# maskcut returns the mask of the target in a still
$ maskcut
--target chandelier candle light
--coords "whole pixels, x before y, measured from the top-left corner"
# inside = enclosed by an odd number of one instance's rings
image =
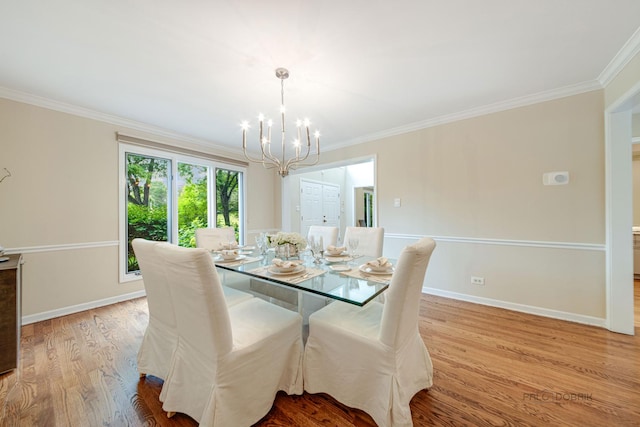
[[[263,132],[264,123],[265,119],[263,114],[259,114],[259,140],[262,154],[260,158],[251,158],[247,152],[246,135],[249,125],[247,121],[242,122],[242,142],[244,155],[248,160],[253,162],[262,163],[265,168],[277,168],[279,176],[284,177],[288,175],[290,169],[295,169],[299,166],[310,166],[318,163],[320,151],[319,131],[316,130],[314,134],[315,144],[315,161],[311,163],[303,163],[309,156],[311,152],[310,119],[296,120],[297,133],[297,137],[293,142],[295,156],[288,159],[286,157],[285,122],[284,87],[284,80],[289,77],[289,71],[284,68],[277,68],[275,71],[276,76],[281,80],[281,105],[280,109],[281,119],[281,157],[272,154],[271,147],[271,130],[273,123],[272,119],[267,121],[267,135],[265,136]],[[301,155],[302,151],[301,132],[306,133],[306,149],[304,155]]]

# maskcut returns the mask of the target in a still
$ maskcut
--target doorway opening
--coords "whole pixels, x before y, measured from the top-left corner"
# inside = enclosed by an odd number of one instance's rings
[[[632,140],[632,118],[635,113],[640,113],[640,82],[637,82],[629,91],[610,106],[605,113],[605,141],[606,163],[605,168],[606,180],[606,286],[607,328],[612,331],[631,335],[635,333],[634,321],[633,232]]]
[[[329,205],[337,209],[334,215],[338,220],[336,225],[340,231],[339,240],[347,226],[358,226],[361,219],[369,226],[377,226],[377,207],[375,166],[376,160],[375,156],[349,159],[338,162],[309,167],[293,172],[282,180],[282,230],[298,232],[305,235],[308,225],[305,221],[309,214],[308,205],[303,205],[304,197],[300,199],[305,187],[309,187],[310,183],[316,186],[334,186],[338,190],[337,204]],[[313,214],[321,221],[324,213],[319,215]],[[361,199],[357,192],[362,188]],[[368,205],[365,209],[365,192]],[[312,191],[310,187],[307,191]]]

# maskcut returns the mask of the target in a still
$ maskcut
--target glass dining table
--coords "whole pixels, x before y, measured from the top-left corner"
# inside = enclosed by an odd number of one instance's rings
[[[281,288],[319,296],[360,306],[364,306],[384,292],[388,288],[393,272],[393,267],[384,272],[376,272],[369,268],[366,263],[377,258],[362,256],[351,257],[346,255],[320,258],[319,263],[314,263],[314,258],[304,253],[296,261],[300,264],[294,270],[286,273],[278,273],[273,267],[274,252],[270,250],[263,255],[251,247],[241,251],[235,259],[225,260],[219,255],[213,252],[214,262],[220,273],[229,272],[246,277],[261,283],[263,288],[268,287]],[[221,274],[223,285],[225,285],[225,274]],[[393,266],[396,260],[389,259]]]

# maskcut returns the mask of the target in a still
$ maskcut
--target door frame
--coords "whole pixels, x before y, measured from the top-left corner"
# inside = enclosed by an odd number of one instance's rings
[[[284,230],[292,230],[292,217],[290,212],[291,204],[291,196],[288,190],[291,187],[290,180],[294,178],[298,180],[300,174],[348,166],[373,161],[374,199],[374,225],[378,225],[378,214],[379,208],[378,204],[377,159],[377,154],[361,156],[334,162],[320,164],[290,171],[289,175],[281,179],[281,228]]]
[[[640,105],[640,81],[605,110],[605,202],[606,218],[606,325],[609,330],[634,336],[633,238],[631,230],[633,225],[632,144],[632,111],[635,106]]]

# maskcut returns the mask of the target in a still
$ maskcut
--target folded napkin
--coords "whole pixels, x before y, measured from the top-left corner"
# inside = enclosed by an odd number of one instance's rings
[[[366,265],[374,268],[383,268],[387,267],[388,268],[392,266],[392,265],[388,260],[386,257],[380,257],[376,259],[368,262],[367,261]]]
[[[236,259],[236,258],[238,255],[238,250],[236,249],[224,249],[219,252],[222,254],[222,258],[227,259]]]
[[[328,245],[326,250],[328,253],[337,254],[335,253],[340,254],[346,250],[346,247],[344,246],[340,246]]]
[[[218,251],[227,250],[238,249],[239,247],[238,243],[236,242],[221,242],[217,244],[217,249]]]
[[[291,268],[296,266],[300,263],[299,262],[293,261],[288,261],[277,258],[273,258],[272,263],[273,265],[279,268]]]

